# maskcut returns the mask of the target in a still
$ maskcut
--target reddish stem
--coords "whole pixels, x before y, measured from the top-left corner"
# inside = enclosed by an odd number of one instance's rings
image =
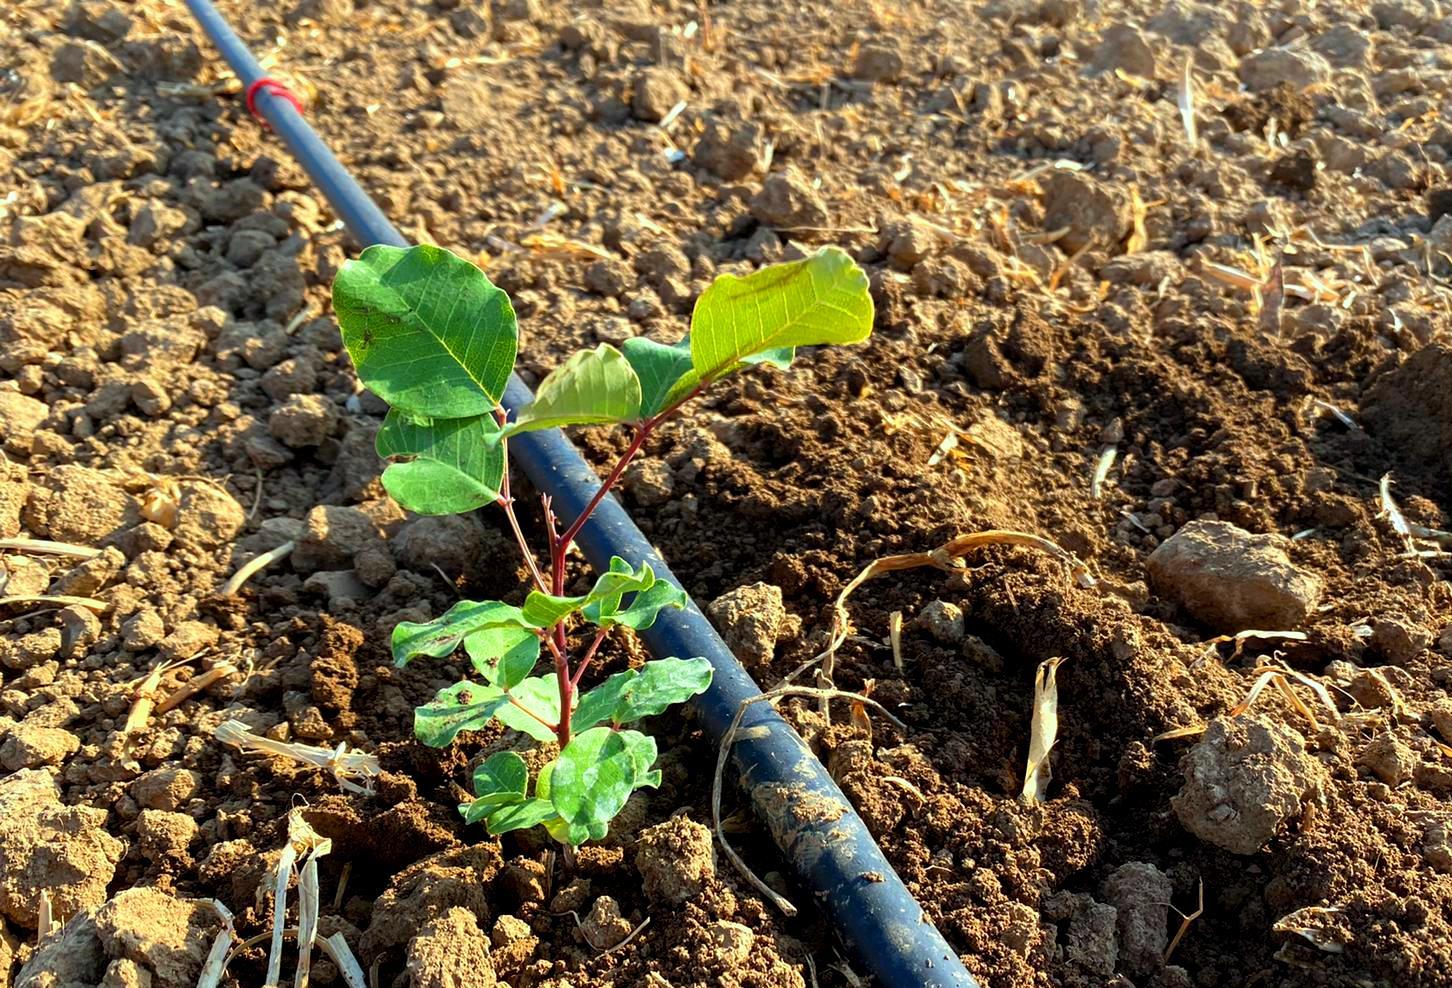
[[[608,628],[601,627],[596,633],[584,654],[572,677],[572,684],[577,688],[580,681],[603,641],[608,634]]]

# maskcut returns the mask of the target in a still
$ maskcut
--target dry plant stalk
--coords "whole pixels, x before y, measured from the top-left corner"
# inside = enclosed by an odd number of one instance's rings
[[[1180,913],[1182,922],[1176,933],[1169,944],[1163,956],[1164,963],[1168,964],[1171,957],[1194,920],[1200,917],[1204,911],[1204,884],[1202,877],[1198,883],[1197,906],[1195,911],[1189,914]]]
[[[1193,62],[1193,54],[1187,54],[1179,81],[1178,98],[1178,105],[1188,143],[1193,150],[1198,143],[1194,86],[1192,74]]]
[[[1048,757],[1057,739],[1058,725],[1058,711],[1057,668],[1065,661],[1065,657],[1055,657],[1042,662],[1037,668],[1035,676],[1035,694],[1031,725],[1031,734],[1022,796],[1031,802],[1043,802],[1053,775]]]
[[[57,605],[62,607],[71,606],[81,606],[99,612],[104,612],[110,608],[110,604],[104,601],[89,597],[62,595],[20,595],[18,596],[0,596],[0,605],[23,604],[31,604],[36,603]]]
[[[223,927],[213,942],[198,980],[197,988],[217,988],[220,984],[232,945],[236,940],[236,936],[232,913],[217,899],[206,899],[202,901],[212,906],[222,920]]]
[[[1229,717],[1238,717],[1249,709],[1267,686],[1274,685],[1288,703],[1310,723],[1313,730],[1319,730],[1319,724],[1312,710],[1295,693],[1290,684],[1291,678],[1310,688],[1320,702],[1330,712],[1332,722],[1341,721],[1341,715],[1324,684],[1307,675],[1280,663],[1266,663],[1251,671],[1256,678],[1245,700],[1227,713]]]
[[[1338,939],[1333,939],[1330,931],[1328,919],[1341,911],[1339,907],[1307,906],[1288,914],[1275,922],[1272,927],[1272,932],[1297,934],[1324,952],[1338,954],[1344,952],[1344,944]]]
[[[165,713],[218,682],[236,675],[238,671],[232,663],[224,661],[190,680],[155,707],[155,713],[160,714]]]
[[[223,586],[218,592],[220,596],[234,596],[251,576],[267,566],[284,558],[291,553],[296,546],[295,541],[287,541],[267,552],[261,554],[242,566]]]
[[[95,558],[101,554],[101,550],[72,544],[47,540],[19,537],[0,539],[0,550],[42,554],[59,555],[85,559]]]
[[[904,664],[901,647],[901,637],[903,618],[902,611],[893,611],[889,618],[889,634],[895,669],[900,675],[904,670]]]
[[[368,782],[382,771],[377,757],[360,751],[348,751],[346,743],[341,743],[334,749],[300,743],[279,741],[254,734],[246,724],[237,720],[228,720],[217,727],[214,733],[219,740],[247,751],[259,751],[315,766],[331,772],[338,784],[346,791],[362,794],[371,793]],[[353,779],[363,779],[365,784],[360,784]]]
[[[1117,457],[1117,446],[1111,444],[1103,450],[1097,459],[1091,480],[1091,497],[1097,500],[1102,498],[1103,492],[1103,485]]]
[[[832,676],[835,670],[835,655],[852,631],[850,617],[845,606],[848,597],[862,584],[885,573],[925,567],[931,567],[950,572],[961,567],[957,560],[975,550],[994,545],[1009,545],[1033,548],[1046,552],[1063,562],[1078,585],[1085,588],[1092,587],[1095,582],[1086,565],[1054,542],[1037,535],[1010,530],[986,530],[959,536],[930,551],[886,556],[873,561],[845,586],[835,601],[833,623],[827,646],[823,651],[787,676],[787,680],[820,663],[817,682],[825,689],[832,689]]]

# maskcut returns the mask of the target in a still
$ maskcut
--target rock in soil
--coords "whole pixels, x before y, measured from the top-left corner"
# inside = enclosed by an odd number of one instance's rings
[[[196,900],[176,897],[154,888],[135,888],[124,891],[95,911],[97,933],[108,956],[132,960],[150,972],[154,988],[193,988],[206,958],[217,924],[216,913],[210,906]]]
[[[635,863],[642,880],[644,892],[650,900],[668,906],[679,905],[698,895],[715,875],[714,844],[708,828],[683,816],[679,816],[641,831],[635,850]]]
[[[106,810],[85,806],[63,806],[60,792],[52,776],[41,770],[23,769],[0,781],[0,911],[9,919],[32,930],[36,926],[39,892],[47,889],[56,915],[67,916],[100,906],[126,845],[105,831]]]
[[[1284,826],[1298,819],[1304,810],[1321,800],[1330,782],[1325,767],[1305,750],[1305,739],[1292,729],[1261,717],[1243,715],[1234,718],[1220,717],[1211,722],[1201,740],[1192,747],[1183,760],[1184,785],[1170,802],[1184,829],[1210,844],[1244,856],[1259,852]]]
[[[770,175],[764,182],[761,191],[751,200],[751,214],[762,224],[782,230],[805,235],[803,239],[810,239],[813,231],[829,226],[830,217],[826,204],[808,178],[793,165],[784,170]]]
[[[1129,232],[1131,220],[1130,200],[1122,191],[1081,172],[1053,170],[1043,182],[1045,215],[1044,226],[1047,230],[1068,229],[1057,242],[1064,251],[1072,253],[1091,243],[1108,252],[1113,252]]]
[[[407,971],[412,988],[491,988],[497,981],[491,960],[488,940],[480,929],[476,915],[465,908],[451,907],[441,915],[424,925],[418,935],[409,941],[407,952]]]
[[[777,641],[792,628],[793,623],[785,609],[781,588],[761,582],[737,588],[718,597],[707,606],[707,613],[734,655],[750,672],[768,669],[774,656]]]
[[[1179,603],[1194,618],[1222,633],[1232,634],[1245,629],[1294,630],[1302,624],[1320,599],[1321,580],[1293,565],[1285,551],[1289,543],[1282,536],[1253,534],[1227,522],[1197,520],[1186,525],[1157,547],[1146,563],[1154,589]]]
[[[1106,901],[1115,910],[1118,954],[1122,970],[1136,978],[1150,976],[1164,965],[1163,957],[1169,941],[1167,922],[1170,903],[1174,890],[1172,881],[1154,865],[1146,862],[1129,862],[1116,869],[1104,882],[1103,894]]]

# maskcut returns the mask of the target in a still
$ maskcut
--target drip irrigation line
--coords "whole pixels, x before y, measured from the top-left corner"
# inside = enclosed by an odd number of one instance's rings
[[[802,886],[811,892],[861,966],[884,988],[977,988],[977,984],[899,878],[827,770],[769,703],[751,703],[742,715],[731,754],[745,792]],[[411,246],[306,123],[297,101],[284,87],[259,83],[268,76],[210,0],[184,1],[252,98],[252,108],[283,141],[360,245]],[[762,692],[692,600],[684,610],[663,610],[652,628],[640,634],[655,656],[705,657],[715,669],[711,687],[691,704],[705,731],[719,743],[743,706]],[[601,485],[597,474],[559,430],[522,432],[511,441],[511,459],[538,490],[549,495],[561,518],[577,517]],[[591,565],[603,569],[614,555],[636,566],[648,563],[660,579],[681,586],[664,561],[614,498],[605,498],[576,540]],[[533,398],[528,387],[516,376],[509,381],[503,404],[516,410]]]

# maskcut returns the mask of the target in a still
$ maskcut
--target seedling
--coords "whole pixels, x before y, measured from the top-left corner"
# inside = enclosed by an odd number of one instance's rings
[[[568,848],[603,836],[634,790],[660,784],[655,739],[628,726],[706,690],[713,672],[706,658],[664,658],[616,674],[582,695],[581,681],[613,627],[646,630],[662,610],[686,605],[685,592],[656,578],[650,566],[615,557],[586,593],[567,597],[569,549],[587,520],[654,432],[711,384],[744,367],[765,362],[785,369],[799,346],[859,343],[870,335],[874,312],[864,273],[836,247],[745,276],[721,275],[699,296],[686,338],[670,346],[641,337],[577,352],[541,381],[533,401],[509,415],[501,403],[517,351],[517,326],[510,300],[477,267],[441,248],[373,246],[341,269],[332,292],[344,339],[362,381],[391,407],[377,437],[378,454],[393,461],[382,474],[384,487],[406,509],[429,515],[461,513],[497,502],[517,539],[533,584],[521,603],[461,601],[435,620],[397,625],[391,644],[400,667],[418,656],[444,657],[463,647],[479,677],[447,688],[415,711],[415,735],[428,746],[446,746],[461,732],[499,722],[559,751],[533,777],[517,751],[497,752],[479,765],[473,776],[475,799],[459,808],[468,822],[484,822],[491,835],[541,825]],[[630,441],[585,509],[562,530],[547,499],[544,503],[545,550],[538,559],[525,538],[510,489],[507,455],[511,437],[533,430],[584,424],[614,425],[631,431]],[[548,652],[552,673],[533,675],[542,652]]]

